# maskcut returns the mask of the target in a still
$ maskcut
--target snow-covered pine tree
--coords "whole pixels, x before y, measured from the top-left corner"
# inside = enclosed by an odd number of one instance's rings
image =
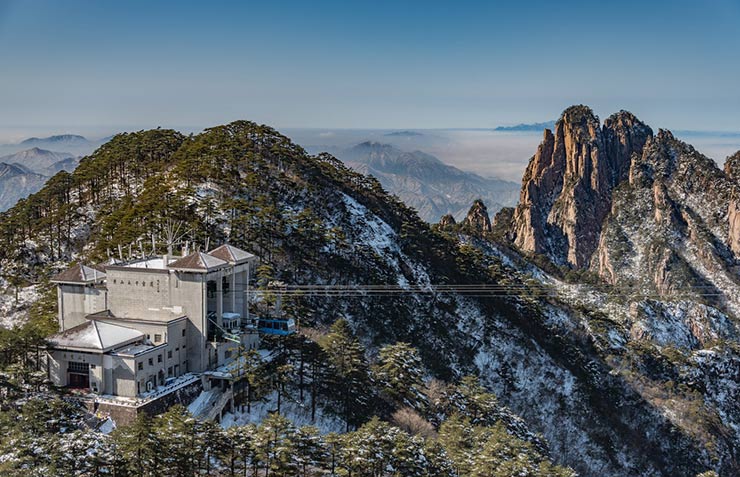
[[[332,326],[329,333],[322,339],[320,344],[324,351],[328,362],[328,370],[327,383],[330,389],[329,396],[337,396],[343,408],[343,414],[346,424],[347,432],[351,424],[357,425],[367,413],[367,405],[370,399],[369,394],[371,390],[368,364],[365,355],[365,350],[353,333],[347,321],[339,318]]]
[[[296,475],[298,471],[298,461],[296,457],[296,430],[292,423],[286,418],[277,413],[270,413],[259,426],[255,443],[260,460],[265,464],[266,470],[265,475],[288,476]]]
[[[324,468],[328,459],[328,453],[325,445],[317,428],[313,426],[302,426],[296,430],[295,437],[296,458],[301,477],[307,477],[312,474],[312,470]]]
[[[423,390],[423,380],[425,372],[419,352],[407,343],[399,342],[394,344],[382,347],[379,352],[379,359],[377,365],[373,367],[374,378],[381,388],[384,394],[397,404],[404,406],[409,406],[417,410],[423,410],[426,406],[427,400]]]
[[[438,441],[444,449],[446,454],[451,461],[457,475],[464,476],[469,475],[472,466],[471,464],[475,449],[475,430],[469,419],[456,413],[447,418],[440,427]]]

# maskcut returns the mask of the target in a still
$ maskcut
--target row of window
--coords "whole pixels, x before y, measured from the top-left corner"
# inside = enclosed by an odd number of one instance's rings
[[[173,350],[167,350],[167,359],[172,359],[173,355]],[[163,359],[163,355],[158,353],[157,358],[157,363],[162,363]],[[137,365],[137,370],[143,370],[143,366],[144,362],[140,361]],[[153,367],[154,363],[154,357],[148,359],[148,365]],[[186,346],[184,343],[182,346],[183,351],[186,350]],[[174,351],[179,352],[180,347],[176,347]]]

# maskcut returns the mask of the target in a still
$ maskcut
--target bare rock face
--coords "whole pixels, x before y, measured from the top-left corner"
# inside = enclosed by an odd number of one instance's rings
[[[475,200],[466,217],[462,222],[463,226],[470,234],[483,236],[490,234],[492,230],[492,227],[489,214],[486,205],[480,200]]]
[[[589,268],[611,284],[629,285],[663,297],[690,296],[736,315],[740,314],[740,283],[737,279],[736,265],[740,246],[740,215],[735,164],[730,161],[722,172],[712,160],[676,138],[668,131],[661,130],[646,142],[641,155],[633,155],[627,179],[611,195],[611,210],[602,226],[599,244]]]
[[[740,150],[733,155],[727,158],[724,167],[724,171],[726,175],[729,179],[733,180],[738,183],[738,186],[740,186]]]
[[[728,207],[728,244],[730,248],[736,256],[740,257],[740,151],[727,159],[724,170],[727,177],[733,184],[733,188]]]
[[[740,256],[740,197],[738,197],[738,192],[736,191],[729,203],[728,217],[729,223],[728,240],[730,248],[736,256]]]
[[[512,225],[515,244],[522,250],[545,254],[557,264],[566,264],[576,268],[587,267],[598,244],[602,224],[610,209],[612,190],[629,176],[631,155],[641,153],[646,142],[652,135],[652,130],[630,113],[622,111],[608,118],[602,127],[590,108],[580,105],[567,109],[556,124],[554,134],[547,129],[535,155],[531,160],[524,175],[519,203],[515,211]]]

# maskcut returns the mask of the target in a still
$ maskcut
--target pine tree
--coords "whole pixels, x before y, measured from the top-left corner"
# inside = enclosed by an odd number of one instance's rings
[[[321,341],[321,345],[325,353],[329,366],[329,378],[330,396],[340,396],[347,432],[351,424],[357,424],[363,416],[369,400],[369,373],[364,349],[352,332],[346,320],[340,319],[333,324],[329,333]]]
[[[202,451],[197,430],[197,422],[182,405],[177,404],[171,408],[157,419],[156,428],[156,434],[160,445],[157,450],[163,454],[162,470],[164,474],[180,477],[190,476],[197,467],[197,462],[201,457],[200,452]]]
[[[455,386],[451,390],[447,392],[444,398],[446,408],[445,413],[450,414],[458,412],[468,417],[473,424],[490,425],[494,424],[500,415],[498,403],[496,396],[488,391],[480,385],[478,378],[474,376],[466,376]]]
[[[276,413],[271,413],[259,426],[255,443],[258,453],[266,468],[265,477],[273,473],[278,477],[291,476],[296,475],[298,468],[298,464],[296,460],[295,436],[296,430],[288,419]]]
[[[253,424],[249,424],[235,428],[234,435],[235,433],[236,447],[241,456],[242,467],[245,476],[251,465],[253,471],[253,475],[257,475],[258,468],[260,463],[259,456],[259,451],[257,447],[258,437],[258,428]]]
[[[426,397],[423,391],[423,383],[424,371],[421,358],[417,350],[406,343],[399,342],[392,345],[386,345],[379,351],[379,363],[373,368],[375,378],[385,394],[398,404],[409,406],[418,410],[423,409],[426,405]]]
[[[259,390],[265,386],[266,377],[265,372],[265,364],[257,350],[247,350],[240,357],[239,379],[237,382],[237,388],[241,390],[246,386],[246,391],[241,391],[243,400],[246,401],[247,413],[251,413],[251,404],[259,394]]]
[[[241,473],[246,473],[245,466],[241,460],[242,454],[240,451],[240,428],[236,426],[227,429],[223,432],[221,442],[216,451],[218,458],[222,463],[224,468],[224,474],[233,477]]]
[[[205,475],[211,475],[214,465],[218,468],[219,464],[220,451],[227,443],[225,431],[219,425],[209,421],[204,421],[196,423],[196,445],[198,446],[196,456],[196,469]]]
[[[159,440],[155,431],[152,419],[142,412],[131,425],[118,428],[112,433],[112,437],[123,460],[127,475],[134,477],[144,477],[157,474],[159,470]]]
[[[300,473],[300,477],[307,477],[311,475],[310,470],[323,467],[327,459],[327,451],[317,428],[312,426],[304,426],[297,429],[295,435],[296,460]]]
[[[444,421],[440,427],[438,441],[444,449],[446,453],[453,465],[458,475],[470,475],[472,457],[474,453],[475,431],[469,420],[457,414],[454,414]]]

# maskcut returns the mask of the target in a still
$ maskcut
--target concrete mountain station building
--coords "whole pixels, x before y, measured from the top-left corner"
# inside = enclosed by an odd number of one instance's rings
[[[97,411],[101,402],[113,404],[142,403],[154,397],[160,398],[195,383],[198,391],[210,385],[204,378],[207,372],[222,369],[237,358],[240,352],[259,347],[258,322],[249,316],[249,285],[258,261],[257,256],[230,245],[222,245],[206,253],[198,251],[179,257],[162,256],[92,268],[78,263],[52,278],[58,289],[58,317],[61,331],[49,338],[47,356],[49,378],[57,386],[76,389],[93,400]]]

